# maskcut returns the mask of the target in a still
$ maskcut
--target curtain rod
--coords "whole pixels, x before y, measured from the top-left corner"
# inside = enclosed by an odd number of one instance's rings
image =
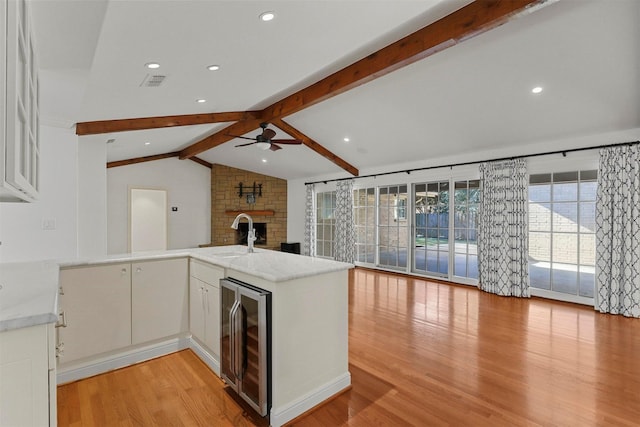
[[[565,158],[567,153],[576,152],[621,146],[631,146],[636,144],[640,144],[640,140],[627,142],[608,144],[595,146],[569,149],[545,152],[531,154],[490,159],[486,160],[455,163],[443,165],[422,167],[420,168],[405,169],[387,172],[344,178],[340,178],[314,181],[310,182],[305,182],[305,185],[313,184],[334,182],[365,178],[374,177],[403,173],[410,174],[411,172],[428,170],[442,168],[451,168],[460,166],[464,166],[483,163],[518,159],[558,154],[562,154]]]

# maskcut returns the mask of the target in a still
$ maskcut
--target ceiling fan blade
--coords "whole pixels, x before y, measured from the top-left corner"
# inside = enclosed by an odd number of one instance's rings
[[[237,135],[227,134],[225,135],[230,136],[237,138],[249,140],[255,141],[256,140],[255,138],[251,138]]]
[[[271,143],[269,149],[272,151],[276,151],[281,149],[283,148],[273,143]]]
[[[272,143],[284,144],[287,145],[298,145],[303,144],[303,142],[299,140],[293,139],[280,139],[276,140],[271,140]]]
[[[252,145],[257,143],[255,141],[253,142],[242,144],[237,145],[234,147],[240,147]]]
[[[276,132],[274,130],[267,128],[263,130],[262,136],[265,138],[270,140],[272,138],[276,135]]]

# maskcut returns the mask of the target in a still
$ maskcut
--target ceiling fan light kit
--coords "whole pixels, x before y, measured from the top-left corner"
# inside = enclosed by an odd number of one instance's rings
[[[264,150],[270,149],[272,151],[276,151],[282,149],[279,144],[290,145],[299,145],[303,143],[301,140],[295,139],[278,139],[276,140],[272,139],[277,133],[272,129],[268,128],[268,123],[264,122],[259,125],[263,130],[261,134],[258,134],[255,138],[251,138],[237,135],[227,134],[229,136],[253,141],[254,142],[236,145],[236,147],[242,147],[256,144],[259,149]]]

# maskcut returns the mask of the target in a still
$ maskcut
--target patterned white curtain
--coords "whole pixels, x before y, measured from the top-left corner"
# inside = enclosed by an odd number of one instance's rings
[[[303,254],[309,256],[316,257],[316,211],[315,188],[315,184],[306,184],[305,225],[305,230]]]
[[[629,317],[640,317],[640,146],[635,145],[605,148],[600,151],[596,211],[596,306],[599,311],[614,314],[619,314]]]
[[[353,206],[353,180],[337,181],[336,192],[335,222],[334,247],[334,260],[353,263],[355,259],[355,232]]]
[[[480,172],[482,180],[482,190],[478,216],[478,249],[479,289],[504,296],[530,297],[528,265],[528,226],[527,222],[528,186],[528,174],[525,159],[515,159],[512,160],[480,164]]]

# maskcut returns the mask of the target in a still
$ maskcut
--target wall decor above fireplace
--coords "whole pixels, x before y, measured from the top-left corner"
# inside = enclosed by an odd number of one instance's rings
[[[246,200],[248,204],[256,204],[256,197],[262,197],[262,184],[258,184],[254,181],[252,186],[244,186],[241,181],[236,188],[239,196],[241,198],[246,195]]]

